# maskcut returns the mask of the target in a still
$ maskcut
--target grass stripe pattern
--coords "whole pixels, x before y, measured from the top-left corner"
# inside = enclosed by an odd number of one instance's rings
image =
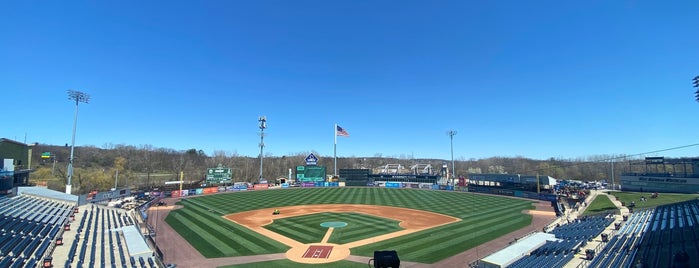
[[[433,263],[462,252],[530,224],[533,217],[521,211],[534,208],[533,201],[467,193],[412,189],[396,189],[360,187],[344,187],[340,188],[304,188],[238,192],[186,198],[178,202],[185,207],[171,212],[165,220],[169,224],[207,258],[239,256],[287,252],[288,247],[222,218],[223,215],[250,210],[299,205],[326,204],[358,204],[392,206],[429,211],[460,218],[462,221],[352,249],[352,255],[373,256],[373,250],[398,250],[402,260],[424,263]],[[372,216],[356,213],[321,213],[300,217],[288,218],[270,225],[269,229],[304,243],[318,243],[328,229],[319,226],[318,218],[329,219],[323,221],[351,221],[367,222],[372,225],[365,233],[348,229],[340,233],[342,237],[331,237],[331,243],[347,243],[349,237],[366,238],[394,230],[390,219],[372,219]],[[333,214],[341,214],[342,220],[337,220]]]

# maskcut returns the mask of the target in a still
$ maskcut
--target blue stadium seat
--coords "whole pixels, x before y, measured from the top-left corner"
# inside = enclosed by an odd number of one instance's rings
[[[19,268],[24,267],[25,258],[20,257],[16,259],[15,259],[12,264],[9,268]]]

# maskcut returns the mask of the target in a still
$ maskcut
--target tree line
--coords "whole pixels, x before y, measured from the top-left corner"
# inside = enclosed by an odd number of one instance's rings
[[[252,157],[218,151],[209,156],[201,149],[176,150],[145,145],[138,146],[118,144],[109,144],[100,148],[93,146],[83,146],[75,147],[74,158],[74,173],[72,183],[73,193],[86,193],[92,190],[106,190],[112,188],[151,189],[161,186],[167,181],[178,181],[182,172],[185,182],[192,183],[205,179],[207,168],[213,168],[219,165],[232,168],[233,181],[255,182],[259,179],[260,165],[260,157]],[[574,159],[559,159],[553,158],[542,160],[520,157],[493,157],[482,159],[455,159],[456,176],[465,176],[469,173],[485,173],[539,175],[547,175],[558,179],[593,180],[601,180],[610,179],[612,172],[611,159],[615,159],[614,168],[615,178],[628,168],[628,161],[624,161],[624,156],[600,155]],[[32,149],[32,167],[33,171],[30,175],[30,183],[46,184],[48,188],[63,192],[67,181],[66,170],[70,155],[70,147],[38,144]],[[378,173],[378,168],[388,164],[400,164],[408,169],[414,164],[430,164],[435,172],[439,172],[444,164],[451,168],[451,161],[442,159],[416,159],[404,156],[396,157],[385,157],[380,154],[372,157],[338,157],[337,169],[370,169]],[[304,159],[310,152],[319,157],[318,165],[326,166],[328,175],[333,175],[333,157],[320,154],[314,151],[307,151],[283,156],[265,155],[263,161],[263,177],[271,181],[281,177],[287,177],[291,168],[295,175],[295,167],[305,164]],[[53,158],[41,159],[42,152],[50,152]]]

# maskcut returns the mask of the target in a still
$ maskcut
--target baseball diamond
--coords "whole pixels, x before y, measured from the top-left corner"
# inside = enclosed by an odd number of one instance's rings
[[[169,213],[160,213],[156,220],[165,219],[156,242],[163,252],[165,262],[177,263],[179,267],[212,267],[284,259],[295,262],[334,265],[336,261],[347,260],[367,263],[375,250],[397,250],[403,264],[428,267],[438,264],[442,267],[460,267],[516,238],[540,229],[556,217],[546,202],[477,194],[426,190],[347,187],[272,190],[231,193],[179,199],[178,206],[168,208]],[[349,224],[341,228],[320,226],[326,222],[343,222]],[[367,224],[372,228],[353,228],[354,222]],[[271,215],[276,208],[280,211],[279,215]],[[472,249],[481,250],[473,256]],[[336,232],[342,232],[341,236],[332,236]],[[390,222],[398,222],[393,228]]]

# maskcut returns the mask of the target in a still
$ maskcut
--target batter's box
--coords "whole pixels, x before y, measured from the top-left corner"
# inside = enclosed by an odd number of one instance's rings
[[[333,250],[333,246],[321,246],[313,245],[308,247],[308,248],[304,253],[302,257],[303,258],[328,258]]]

